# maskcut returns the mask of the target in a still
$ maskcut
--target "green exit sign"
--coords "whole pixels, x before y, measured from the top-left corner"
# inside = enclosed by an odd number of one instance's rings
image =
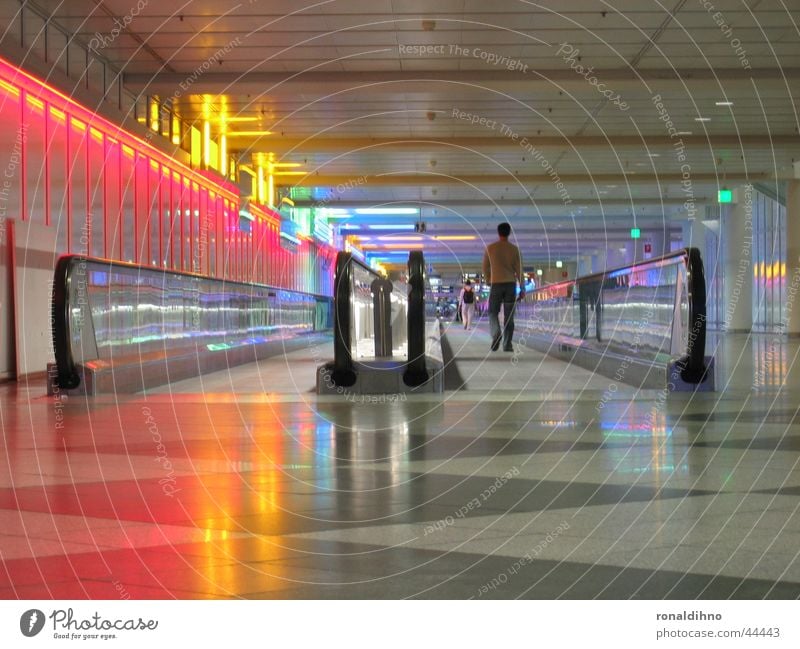
[[[720,189],[718,192],[718,203],[722,204],[725,203],[732,203],[733,194],[732,196],[732,190],[726,189]]]
[[[639,228],[631,228],[630,234],[632,239],[639,239],[641,233]]]

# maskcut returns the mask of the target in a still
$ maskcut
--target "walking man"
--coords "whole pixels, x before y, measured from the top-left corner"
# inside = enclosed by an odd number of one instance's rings
[[[487,246],[483,261],[483,272],[486,282],[490,284],[489,309],[490,328],[492,337],[491,350],[497,352],[502,338],[504,352],[513,352],[512,342],[514,330],[514,309],[517,298],[516,287],[519,282],[521,292],[518,299],[524,298],[524,281],[521,256],[519,248],[508,241],[511,231],[510,223],[500,223],[497,228],[499,240]],[[501,331],[499,320],[501,304],[504,312],[504,325]]]

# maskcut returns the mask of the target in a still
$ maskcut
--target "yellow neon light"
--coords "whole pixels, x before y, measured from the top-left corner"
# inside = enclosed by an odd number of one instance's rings
[[[50,111],[52,117],[59,121],[66,121],[66,114],[62,111],[56,108],[51,106]]]
[[[223,176],[227,175],[227,139],[224,133],[220,135],[219,154],[220,160],[219,164],[220,172]]]
[[[208,121],[204,121],[203,126],[203,163],[205,168],[208,168],[210,165],[210,124]]]
[[[275,162],[271,163],[273,167],[295,168],[303,166],[301,163],[293,162]]]
[[[286,176],[305,176],[309,174],[304,171],[275,171],[273,175]]]
[[[258,168],[257,183],[257,201],[260,203],[264,203],[266,193],[264,176],[264,172],[263,168],[259,166]]]
[[[10,84],[9,84],[4,81],[0,80],[0,87],[11,93],[14,97],[18,97],[20,93],[19,89]]]
[[[236,117],[238,116],[231,117],[225,116],[221,116],[219,122],[229,123],[252,122],[256,122],[260,118],[254,117]]]
[[[263,130],[253,130],[251,131],[231,131],[227,134],[232,137],[235,136],[261,136],[272,135],[274,132]]]
[[[122,146],[122,150],[124,154],[130,157],[134,157],[134,149],[124,144]]]
[[[177,116],[173,115],[172,120],[172,129],[173,133],[172,138],[172,143],[178,145],[180,144],[180,121]]]
[[[142,138],[121,130],[119,126],[93,113],[69,96],[35,76],[8,62],[6,58],[0,56],[0,76],[17,79],[17,90],[12,87],[8,89],[15,94],[24,89],[26,93],[26,98],[34,106],[43,108],[45,103],[30,94],[47,93],[48,101],[51,96],[57,100],[70,116],[73,123],[77,129],[84,130],[84,126],[75,121],[76,115],[83,119],[85,123],[99,123],[107,131],[100,132],[100,139],[107,132],[113,132],[118,133],[137,148],[160,160],[165,164],[173,162],[165,153]],[[196,167],[200,167],[200,145],[201,139],[200,132],[193,128],[192,132],[197,131],[198,140],[196,146],[193,138],[192,145],[192,162]],[[233,193],[225,189],[219,188],[220,195],[235,197]],[[119,141],[107,135],[105,140],[111,145],[116,145]],[[200,182],[207,183],[211,182],[206,178],[202,178]],[[194,150],[198,152],[196,161],[194,154]],[[187,173],[194,173],[191,169],[187,169]],[[8,88],[4,81],[2,86]]]
[[[274,174],[270,173],[268,177],[268,204],[271,206],[275,204],[275,191]]]
[[[37,108],[41,110],[42,109],[44,108],[44,102],[36,98],[29,95],[26,98],[28,103]]]
[[[159,131],[159,108],[157,102],[151,100],[150,105],[150,128],[155,131]]]

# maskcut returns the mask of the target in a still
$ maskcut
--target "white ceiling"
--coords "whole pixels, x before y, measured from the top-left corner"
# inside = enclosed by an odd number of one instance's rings
[[[547,0],[539,2],[516,0],[335,0],[321,1],[153,0],[102,53],[124,70],[129,88],[163,97],[175,96],[179,111],[189,119],[201,118],[204,110],[259,120],[229,126],[234,129],[273,131],[270,136],[228,138],[246,161],[255,153],[274,152],[278,160],[301,163],[308,176],[283,176],[281,185],[303,185],[308,201],[331,200],[340,205],[418,201],[431,231],[444,234],[491,233],[498,220],[508,218],[525,242],[543,241],[560,255],[590,253],[626,236],[633,221],[661,229],[666,218],[677,237],[682,213],[681,166],[688,163],[698,206],[713,202],[718,186],[734,186],[749,178],[764,182],[791,175],[792,162],[800,158],[800,0],[714,0],[712,13],[696,0]],[[38,4],[84,40],[112,33],[114,16],[122,20],[135,5],[128,0],[40,0]],[[625,111],[607,100],[557,53],[563,42],[580,51],[580,65],[593,67],[596,78],[630,107]],[[653,99],[657,94],[686,143],[685,160],[679,160]],[[524,136],[565,180],[570,201],[566,206],[539,160],[519,142]],[[477,253],[475,243],[454,245],[452,254],[470,262]],[[488,63],[480,54],[505,57],[522,71]],[[335,185],[364,176],[366,182],[340,192]],[[416,44],[438,49],[422,54],[408,50]],[[727,35],[714,20],[715,12],[731,28]],[[461,112],[496,124],[473,124]],[[226,45],[229,50],[219,63],[213,55]],[[751,69],[745,69],[735,50],[743,52]],[[179,84],[195,76],[187,93]]]

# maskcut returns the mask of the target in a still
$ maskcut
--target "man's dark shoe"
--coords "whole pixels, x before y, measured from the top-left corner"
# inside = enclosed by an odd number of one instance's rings
[[[505,346],[503,349],[504,352],[513,352],[513,346]]]
[[[498,341],[493,341],[491,345],[491,351],[497,351],[499,348],[500,344],[500,340],[496,340]]]

